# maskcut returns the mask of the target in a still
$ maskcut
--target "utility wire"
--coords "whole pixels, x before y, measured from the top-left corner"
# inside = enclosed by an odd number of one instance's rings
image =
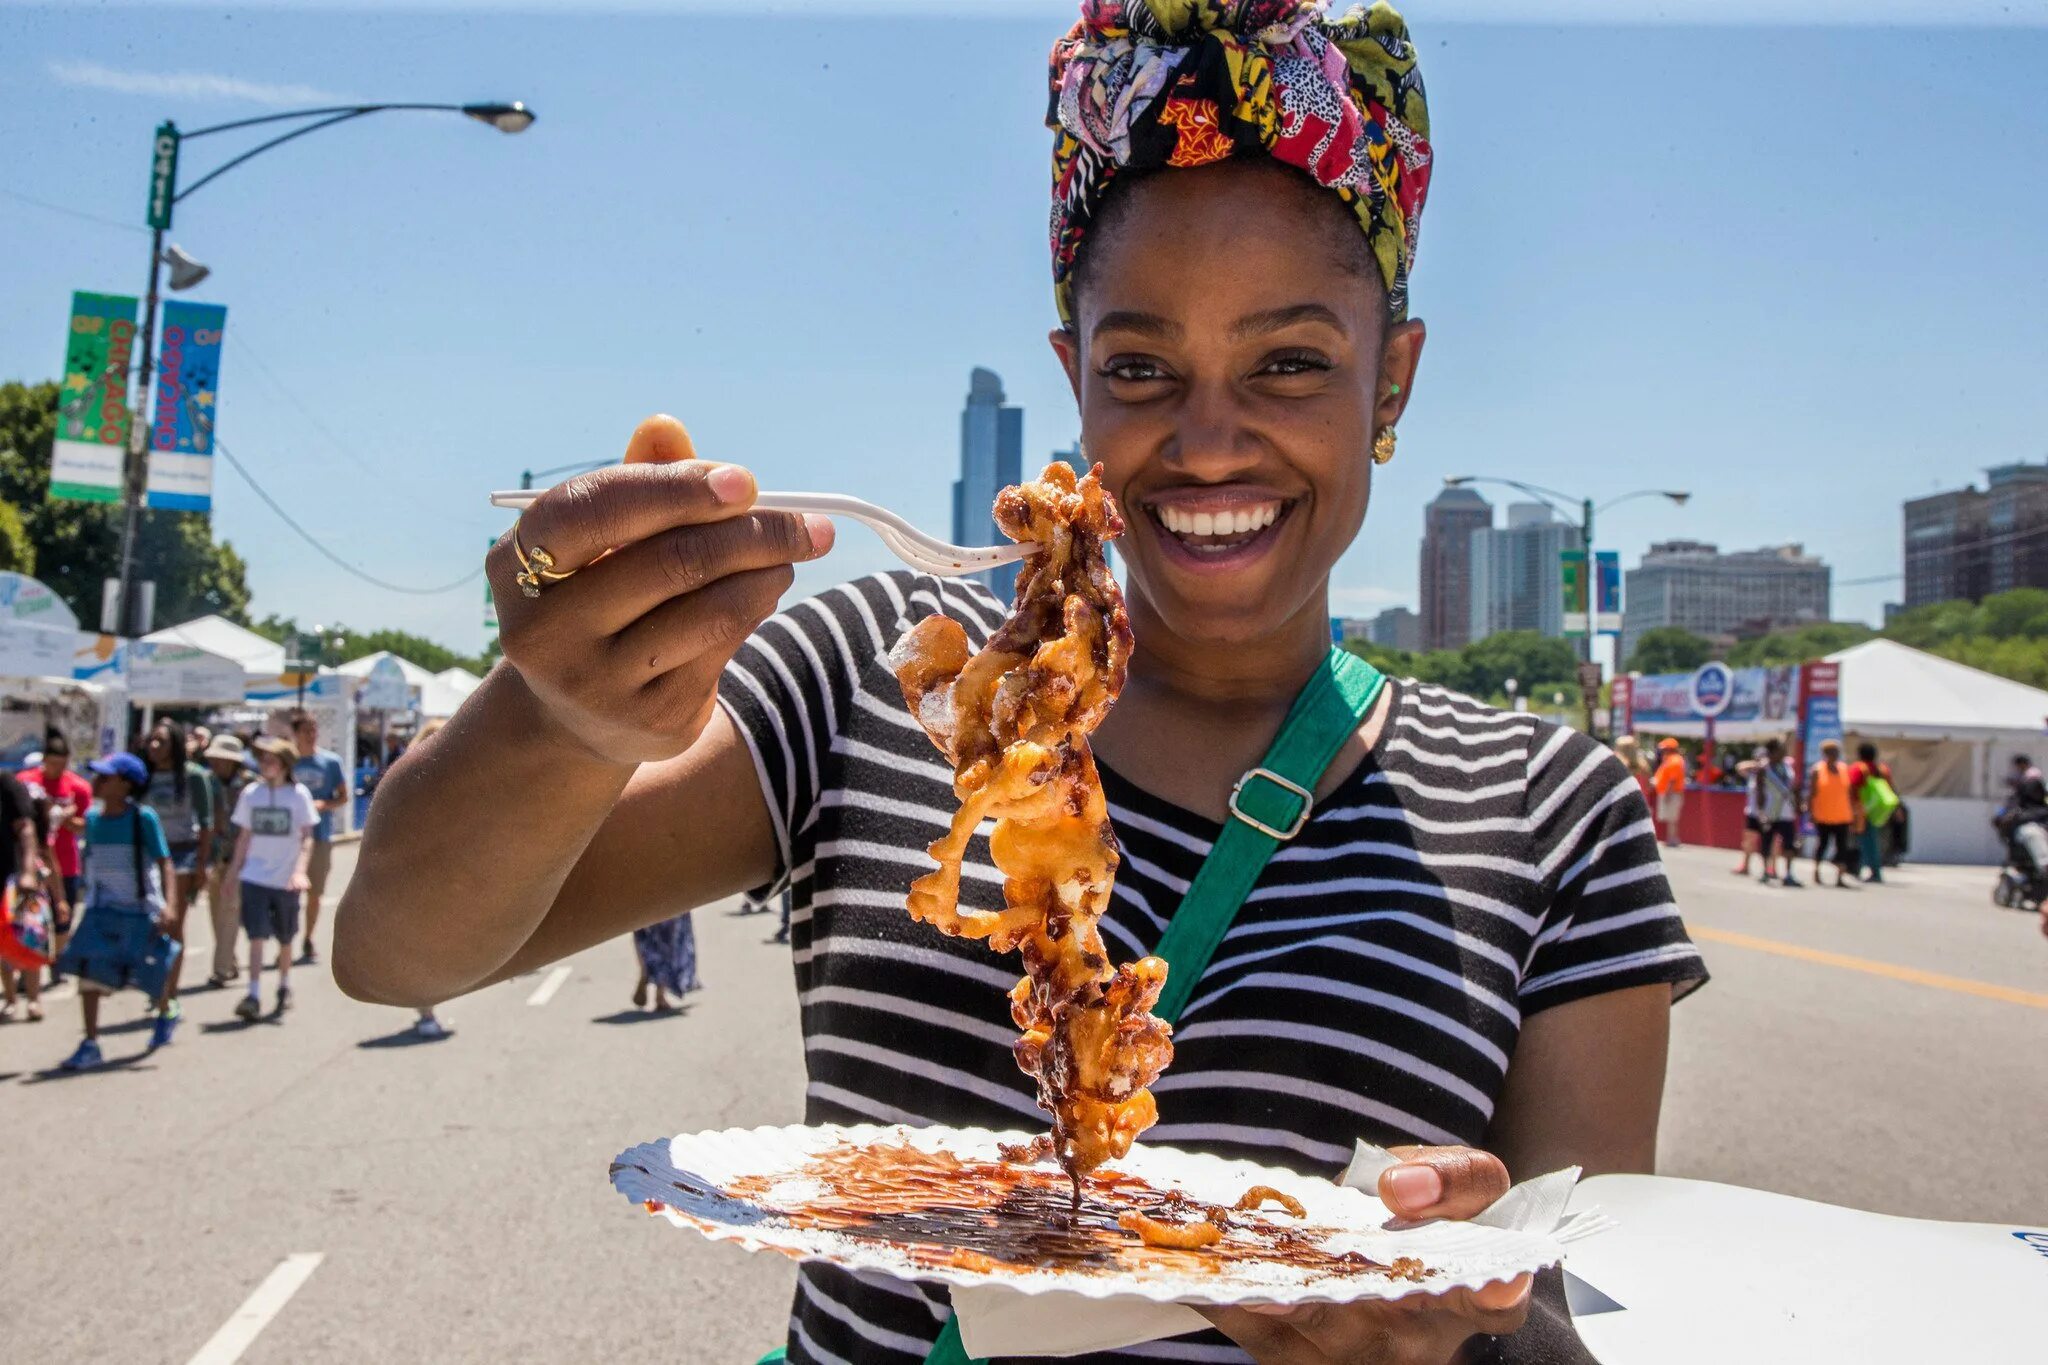
[[[76,219],[126,231],[147,234],[152,229],[103,217],[52,203],[8,189],[0,188],[0,196],[51,212]]]
[[[421,587],[396,583],[379,577],[349,562],[329,548],[302,525],[267,491],[223,443],[216,439],[213,443],[214,451],[225,459],[265,504],[301,538],[321,555],[346,572],[378,588],[403,594],[422,596],[440,595],[467,587],[482,577],[486,569],[481,566],[458,580],[434,587]]]
[[[232,334],[231,343],[237,355],[252,364],[277,393],[282,397],[318,432],[339,452],[367,473],[376,473],[369,462],[334,434],[276,375],[248,344],[241,334],[247,329],[238,323],[238,330]]]

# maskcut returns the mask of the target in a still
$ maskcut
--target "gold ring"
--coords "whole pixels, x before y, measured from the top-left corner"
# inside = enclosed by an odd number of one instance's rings
[[[516,526],[513,532],[514,551],[522,569],[515,576],[515,581],[526,598],[537,598],[545,584],[564,580],[572,576],[577,570],[556,571],[554,557],[542,547],[536,545],[530,552],[522,545]]]

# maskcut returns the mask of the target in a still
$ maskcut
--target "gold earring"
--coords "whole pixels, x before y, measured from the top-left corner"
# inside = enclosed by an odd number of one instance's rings
[[[1395,430],[1391,425],[1381,429],[1375,440],[1372,451],[1372,458],[1377,465],[1383,466],[1394,458],[1397,439]]]

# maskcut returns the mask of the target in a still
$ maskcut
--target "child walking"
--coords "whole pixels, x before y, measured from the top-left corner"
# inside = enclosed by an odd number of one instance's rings
[[[268,941],[278,942],[277,989],[272,1018],[280,1018],[290,1006],[291,945],[300,923],[300,898],[310,885],[308,869],[319,815],[309,790],[291,779],[297,752],[289,742],[271,737],[256,740],[260,780],[242,789],[231,821],[238,832],[236,848],[226,877],[240,886],[241,921],[249,942],[249,971],[246,994],[234,1009],[238,1018],[251,1023],[261,1015],[260,986]]]
[[[88,764],[96,803],[87,820],[83,899],[85,915],[140,915],[149,917],[160,928],[180,922],[182,912],[168,846],[157,813],[136,801],[150,779],[146,765],[132,753],[118,752]],[[77,978],[85,1038],[60,1068],[71,1072],[97,1067],[103,1060],[98,1040],[100,999],[112,989],[81,972]],[[174,1002],[154,1020],[150,1048],[169,1045],[180,1017]]]

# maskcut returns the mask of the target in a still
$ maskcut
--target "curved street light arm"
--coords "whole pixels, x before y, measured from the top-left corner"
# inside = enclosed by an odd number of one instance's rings
[[[1676,490],[1646,489],[1622,495],[1599,506],[1596,510],[1602,512],[1623,503],[1644,498],[1663,497],[1681,506],[1692,497],[1690,492]]]
[[[1488,484],[1510,487],[1538,499],[1569,518],[1576,518],[1579,513],[1581,500],[1559,491],[1507,478],[1492,476],[1462,476],[1445,479],[1447,486],[1460,487],[1472,484]]]
[[[190,195],[235,167],[268,150],[295,139],[348,120],[376,111],[370,107],[345,111],[294,130],[262,143],[217,167],[202,178],[178,191],[173,198],[172,203],[181,203]]]
[[[311,118],[337,114],[359,114],[391,110],[421,110],[455,112],[466,112],[466,106],[450,104],[391,103],[338,106],[299,110],[217,124],[190,131],[180,130],[179,137],[183,141],[216,133],[292,119]]]

